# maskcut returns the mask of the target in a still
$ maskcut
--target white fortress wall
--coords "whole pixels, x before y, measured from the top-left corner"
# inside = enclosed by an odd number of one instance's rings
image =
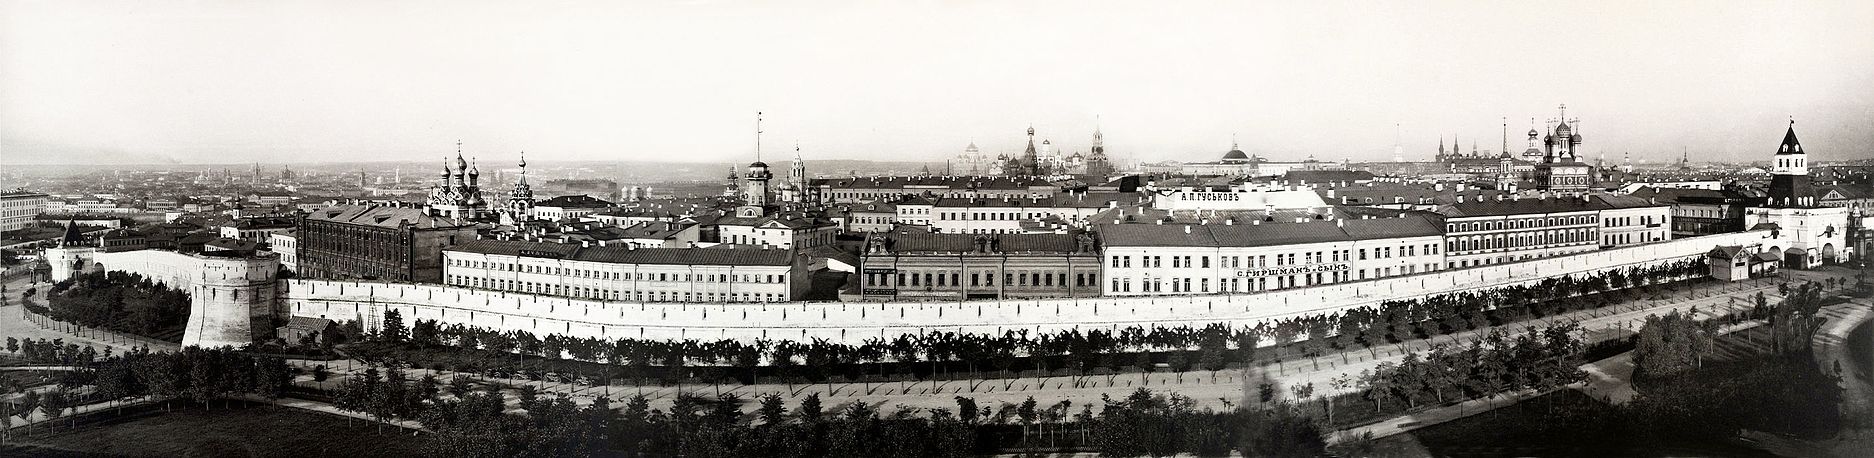
[[[419,319],[492,328],[581,337],[667,339],[806,340],[816,338],[849,343],[936,331],[995,334],[1023,328],[1035,333],[1075,329],[1116,329],[1135,325],[1198,326],[1219,321],[1245,327],[1266,320],[1324,313],[1390,300],[1538,282],[1553,277],[1698,258],[1716,245],[1750,245],[1770,242],[1768,230],[1698,237],[1529,261],[1246,295],[1228,295],[944,302],[715,304],[600,301],[430,285],[294,280],[281,282],[278,311],[295,316],[321,317],[339,321],[361,319],[369,330],[378,328],[384,310],[397,309],[407,325]]]
[[[250,257],[222,257],[193,255],[161,250],[138,250],[112,253],[99,252],[94,255],[95,262],[106,270],[136,273],[154,281],[191,294],[191,308],[182,344],[208,347],[225,346],[243,346],[254,341],[257,336],[272,335],[273,304],[276,297],[278,257],[272,254]]]

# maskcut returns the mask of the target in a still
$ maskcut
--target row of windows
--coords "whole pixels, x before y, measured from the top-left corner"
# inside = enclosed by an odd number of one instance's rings
[[[1594,231],[1587,229],[1557,229],[1537,232],[1529,232],[1510,234],[1495,234],[1454,238],[1447,242],[1447,251],[1465,251],[1528,247],[1544,245],[1577,243],[1593,241]]]
[[[1447,232],[1464,232],[1530,228],[1588,224],[1595,222],[1596,216],[1592,215],[1582,215],[1578,216],[1546,217],[1474,222],[1451,223],[1447,224]]]
[[[939,220],[957,220],[992,221],[1018,221],[1041,218],[1049,213],[1035,212],[1022,213],[1018,212],[939,212]]]
[[[574,285],[551,284],[503,279],[493,279],[452,275],[446,279],[446,283],[459,286],[537,294],[552,295],[604,300],[625,300],[659,302],[695,301],[710,302],[777,302],[786,300],[783,294],[778,293],[661,291],[631,291]]]
[[[1638,217],[1627,216],[1625,217],[1612,217],[1604,219],[1605,227],[1638,226],[1656,224],[1653,215],[1643,215]]]
[[[1345,271],[1323,272],[1267,277],[1249,278],[1228,277],[1215,279],[1216,292],[1254,292],[1311,286],[1401,275],[1408,275],[1424,271],[1429,272],[1437,269],[1435,263]],[[1149,276],[1138,280],[1138,291],[1149,293],[1211,293],[1212,279],[1184,277],[1156,278]],[[1129,277],[1111,278],[1111,292],[1125,293],[1133,291],[1134,280]],[[1269,284],[1272,277],[1275,283],[1272,289]]]
[[[960,287],[965,278],[962,273],[953,271],[932,272],[865,273],[865,285],[890,288],[929,287]],[[1065,287],[1070,285],[1070,274],[1066,272],[1025,272],[1006,272],[1001,275],[1003,287]],[[997,283],[997,275],[993,272],[970,272],[967,278],[969,287],[995,287]],[[1098,283],[1098,272],[1077,272],[1072,274],[1071,285],[1077,287],[1095,287]]]
[[[1615,246],[1622,245],[1627,245],[1639,243],[1647,243],[1666,240],[1663,235],[1650,231],[1643,231],[1639,232],[1635,232],[1612,234],[1608,234],[1604,236],[1603,245]]]
[[[454,267],[461,267],[506,272],[513,272],[606,280],[633,281],[665,281],[711,283],[785,283],[786,275],[774,274],[719,274],[715,273],[701,274],[658,272],[624,272],[569,268],[554,266],[531,265],[456,259],[449,259],[447,265]]]
[[[1358,260],[1394,258],[1437,254],[1439,245],[1435,244],[1405,245],[1397,247],[1385,247],[1278,254],[1274,255],[1274,266],[1317,264],[1327,262],[1341,262],[1354,260],[1356,255]],[[1257,268],[1270,267],[1270,255],[1248,255],[1244,256],[1217,256],[1218,268]],[[1211,268],[1211,256],[1169,256],[1172,268]],[[1156,268],[1163,267],[1166,256],[1139,256],[1139,268]],[[1110,255],[1110,266],[1116,268],[1130,268],[1133,264],[1131,255]],[[1301,260],[1296,259],[1297,254],[1302,256]]]

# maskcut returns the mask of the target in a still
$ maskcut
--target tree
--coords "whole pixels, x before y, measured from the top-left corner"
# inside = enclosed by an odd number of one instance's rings
[[[819,423],[822,419],[822,410],[821,401],[818,393],[812,393],[802,400],[798,409],[799,413],[797,417],[804,423],[814,424]]]
[[[382,318],[383,324],[378,337],[385,342],[396,343],[402,343],[406,338],[406,332],[400,312],[392,308],[385,311]]]
[[[469,377],[461,374],[457,374],[451,378],[448,384],[447,392],[456,397],[461,398],[471,391],[471,381]]]
[[[1183,373],[1191,369],[1192,365],[1191,359],[1188,351],[1180,349],[1174,349],[1168,353],[1167,365],[1176,373],[1178,382],[1182,384],[1182,377]]]
[[[327,380],[330,376],[330,370],[323,364],[318,364],[312,369],[311,374],[314,381],[318,384],[320,389],[323,390],[323,382]]]
[[[29,420],[31,414],[40,407],[41,399],[39,392],[28,390],[20,399],[16,404],[16,409],[13,414],[17,416],[23,421]]]
[[[1022,429],[1021,431],[1022,439],[1021,443],[1028,444],[1028,428],[1033,425],[1037,417],[1037,413],[1036,408],[1037,404],[1033,397],[1029,396],[1021,403],[1017,409],[1017,414],[1022,423]]]
[[[45,414],[48,421],[62,417],[66,409],[73,407],[68,396],[64,391],[58,390],[48,390],[40,401],[39,408],[41,412]],[[75,427],[75,419],[73,419],[73,424]]]
[[[1633,359],[1638,373],[1643,377],[1660,377],[1675,374],[1701,366],[1703,352],[1710,347],[1713,336],[1690,317],[1679,314],[1676,310],[1663,316],[1649,314],[1638,334]]]

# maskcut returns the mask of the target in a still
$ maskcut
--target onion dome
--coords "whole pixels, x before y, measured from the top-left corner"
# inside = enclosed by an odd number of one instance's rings
[[[455,170],[463,170],[467,168],[467,162],[459,152],[455,162]]]
[[[1537,138],[1540,134],[1538,130],[1533,128],[1528,131],[1527,136],[1532,139]]]

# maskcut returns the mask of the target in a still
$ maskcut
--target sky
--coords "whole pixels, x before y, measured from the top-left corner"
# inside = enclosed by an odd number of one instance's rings
[[[498,161],[524,151],[535,161],[608,160],[740,161],[755,158],[755,113],[763,112],[763,158],[785,161],[797,144],[804,158],[943,160],[973,142],[989,153],[1020,153],[1028,126],[1065,151],[1085,151],[1096,125],[1119,160],[1211,160],[1238,143],[1243,150],[1278,160],[1388,160],[1399,143],[1410,158],[1428,159],[1441,140],[1497,151],[1507,126],[1512,150],[1521,151],[1526,130],[1560,114],[1580,119],[1586,155],[1644,160],[1761,160],[1772,154],[1791,118],[1813,160],[1874,158],[1874,1],[1411,1],[1105,2],[1101,1],[687,2],[303,1],[0,1],[0,163],[197,163],[425,160],[453,155],[459,140],[466,155]]]

